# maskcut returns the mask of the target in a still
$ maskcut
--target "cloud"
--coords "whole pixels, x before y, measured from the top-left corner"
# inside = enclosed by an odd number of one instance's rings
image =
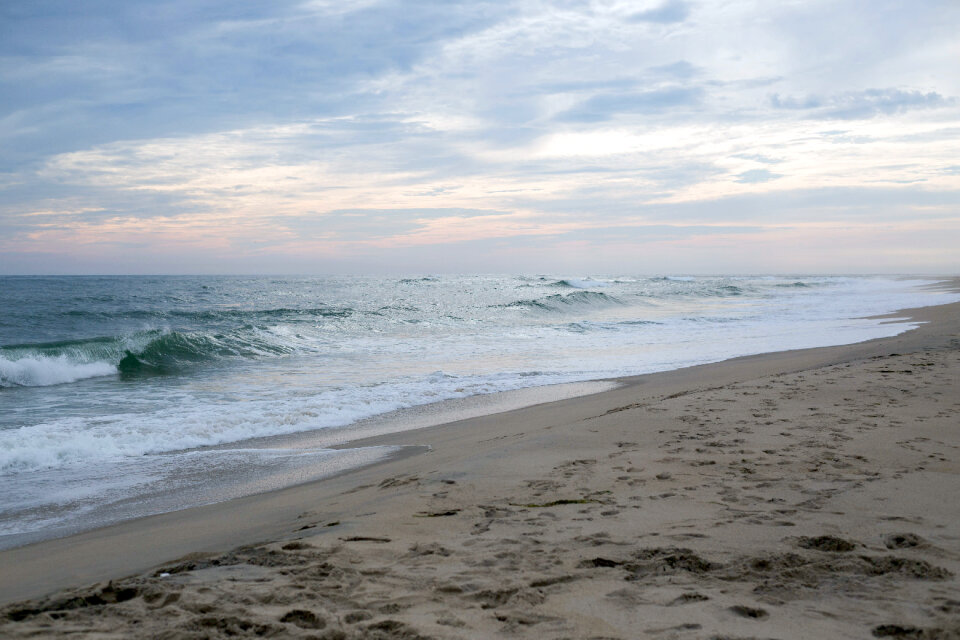
[[[770,98],[770,105],[777,109],[789,109],[794,110],[813,109],[818,108],[824,105],[824,99],[817,96],[807,96],[802,98],[792,97],[782,97],[778,94],[773,94]]]
[[[705,92],[701,87],[668,87],[659,89],[641,92],[612,94],[600,94],[592,97],[573,108],[558,114],[557,119],[561,121],[576,122],[598,122],[608,120],[618,115],[647,114],[670,112],[677,109],[695,107],[701,103]]]
[[[686,20],[690,12],[689,4],[680,0],[668,0],[668,1],[654,8],[636,13],[632,14],[628,19],[633,22],[645,22],[666,24],[682,22]]]
[[[777,109],[802,110],[814,110],[813,117],[828,119],[858,119],[871,118],[881,114],[888,115],[902,113],[910,110],[935,108],[953,105],[957,101],[953,98],[947,98],[936,92],[924,92],[914,90],[889,89],[870,89],[858,92],[848,92],[827,97],[811,95],[802,98],[790,97],[781,98],[777,93],[770,97],[770,105]]]
[[[533,88],[534,94],[579,93],[599,90],[616,91],[627,91],[635,88],[639,82],[638,78],[630,77],[615,77],[607,79],[594,79],[590,80],[576,79],[544,83]]]
[[[388,1],[356,3],[335,12],[329,5],[286,0],[265,4],[244,0],[238,3],[173,1],[162,6],[135,0],[130,2],[106,2],[70,11],[19,8],[16,22],[0,29],[0,116],[8,125],[0,128],[0,143],[21,165],[43,155],[69,151],[118,140],[199,133],[324,116],[351,116],[364,112],[389,110],[389,98],[364,86],[373,77],[405,72],[434,55],[446,39],[465,36],[499,21],[505,12],[494,5],[423,2],[410,5]]]
[[[659,66],[651,67],[649,71],[659,74],[675,77],[681,79],[689,79],[702,73],[702,69],[685,60],[680,60],[673,63]]]
[[[738,154],[734,154],[734,157],[766,164],[777,164],[783,162],[783,158],[773,158],[760,154],[740,153]]]
[[[783,177],[781,174],[773,173],[765,169],[754,169],[738,174],[736,182],[750,184],[763,183]]]

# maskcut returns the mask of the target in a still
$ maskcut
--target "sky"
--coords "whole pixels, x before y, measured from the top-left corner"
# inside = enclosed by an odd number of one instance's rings
[[[848,0],[484,1],[170,0],[33,0],[0,3],[0,273],[493,273],[666,274],[769,273],[960,273],[960,2]]]

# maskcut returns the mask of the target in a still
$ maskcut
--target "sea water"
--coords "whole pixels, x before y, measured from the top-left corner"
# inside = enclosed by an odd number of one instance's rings
[[[913,325],[866,318],[900,309],[958,301],[960,296],[931,289],[932,280],[869,277],[569,277],[558,275],[409,277],[0,277],[0,549],[130,518],[212,502],[318,478],[399,453],[394,447],[330,448],[370,432],[371,417],[454,398],[469,404],[485,394],[667,370],[761,352],[851,343],[901,333]],[[553,387],[559,391],[515,397],[515,404],[610,388],[608,383]],[[423,423],[399,419],[378,422],[380,432]]]

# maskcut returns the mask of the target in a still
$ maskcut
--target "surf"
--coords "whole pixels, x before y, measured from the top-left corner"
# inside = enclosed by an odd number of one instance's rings
[[[227,359],[254,359],[286,355],[304,350],[305,346],[294,337],[251,326],[243,326],[235,330],[209,333],[154,329],[123,335],[76,340],[0,347],[0,387],[27,386],[47,386],[76,382],[85,379],[119,374],[125,376],[172,374],[203,363]]]

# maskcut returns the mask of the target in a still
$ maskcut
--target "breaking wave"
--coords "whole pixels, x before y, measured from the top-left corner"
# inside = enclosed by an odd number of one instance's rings
[[[84,379],[117,374],[117,367],[106,362],[77,363],[72,361],[65,355],[50,357],[40,355],[9,360],[0,355],[0,387],[23,386],[48,386],[73,382]]]
[[[121,318],[160,322],[169,320],[198,322],[237,321],[252,323],[266,321],[299,321],[315,318],[345,318],[353,315],[357,312],[351,307],[320,307],[316,308],[280,308],[261,310],[222,309],[197,311],[185,310],[126,310],[114,313],[100,311],[72,310],[64,312],[63,316],[79,318]]]
[[[159,330],[138,332],[130,335],[25,345],[14,345],[0,348],[0,387],[25,386],[46,386],[74,382],[84,379],[111,375],[162,374],[172,373],[186,366],[228,358],[254,358],[289,354],[301,350],[304,346],[284,341],[284,336],[250,327],[234,331],[209,334]]]
[[[500,306],[504,308],[516,308],[534,311],[560,313],[586,307],[606,307],[625,304],[619,299],[606,293],[583,290],[578,290],[568,294],[555,294],[535,299],[514,301]]]
[[[608,282],[589,279],[576,279],[568,278],[566,279],[562,279],[552,283],[552,285],[567,288],[580,289],[601,288],[610,286]]]

